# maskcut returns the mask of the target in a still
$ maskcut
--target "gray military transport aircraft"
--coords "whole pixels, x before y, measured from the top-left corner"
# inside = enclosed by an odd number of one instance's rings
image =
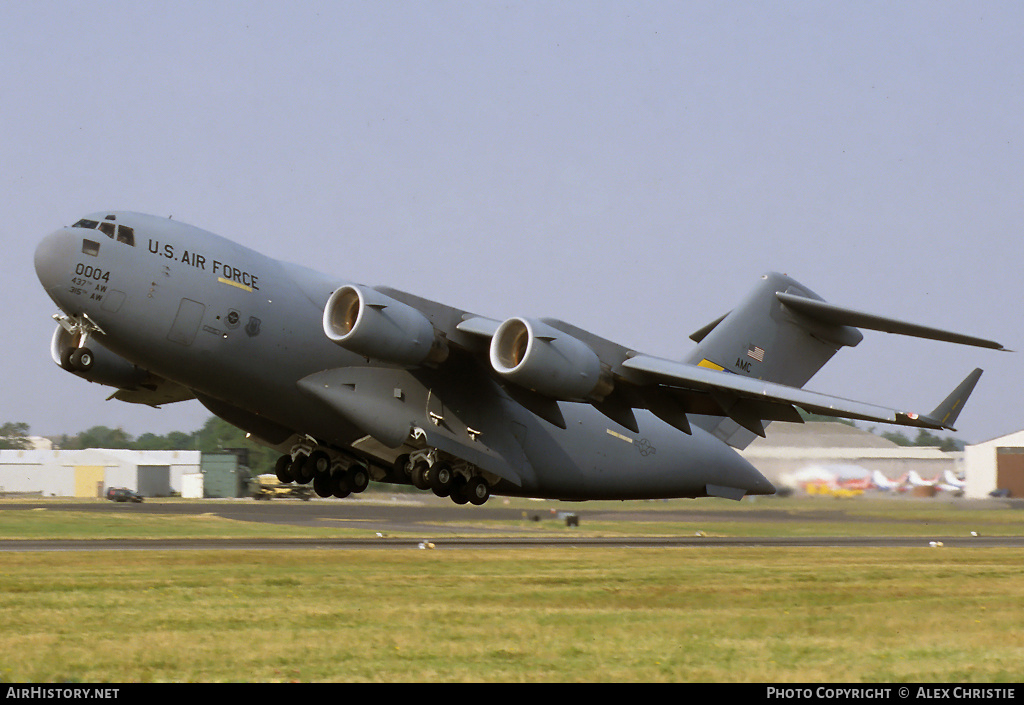
[[[50,351],[57,364],[83,379],[117,388],[110,398],[153,406],[195,398],[213,413],[281,452],[276,471],[282,482],[312,483],[320,497],[364,491],[370,481],[408,484],[463,503],[483,504],[492,493],[569,500],[771,495],[775,487],[739,454],[772,421],[801,422],[799,411],[929,429],[951,429],[982,371],[976,369],[930,414],[906,413],[800,389],[841,347],[858,345],[864,328],[995,349],[1001,344],[833,306],[788,276],[766,273],[743,303],[690,336],[698,345],[683,362],[642,354],[558,320],[515,317],[497,321],[392,289],[349,282],[270,258],[221,237],[170,219],[127,212],[102,212],[48,235],[37,248],[34,267],[46,291],[60,309]]]

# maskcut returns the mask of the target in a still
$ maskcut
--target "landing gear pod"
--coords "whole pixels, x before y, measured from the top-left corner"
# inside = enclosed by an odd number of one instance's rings
[[[51,356],[55,363],[64,369],[92,382],[121,389],[134,389],[149,379],[149,373],[105,348],[95,340],[89,340],[87,346],[80,345],[81,340],[80,336],[69,332],[62,326],[57,326],[51,341]]]

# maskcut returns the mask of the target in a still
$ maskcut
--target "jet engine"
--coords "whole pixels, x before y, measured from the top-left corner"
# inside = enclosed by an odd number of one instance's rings
[[[604,370],[597,354],[583,342],[538,320],[512,317],[502,323],[492,337],[489,356],[493,369],[510,382],[556,399],[571,401],[600,401],[612,390],[610,374]]]
[[[149,373],[116,354],[106,349],[94,338],[89,338],[88,348],[79,348],[78,344],[79,336],[68,332],[63,326],[58,326],[51,340],[51,355],[54,361],[64,369],[92,382],[121,389],[134,389],[150,378]]]
[[[429,320],[418,310],[372,289],[360,286],[346,285],[335,291],[326,304],[323,317],[323,328],[328,338],[341,347],[364,356],[396,364],[416,365],[426,362],[442,362],[447,355],[447,348]]]

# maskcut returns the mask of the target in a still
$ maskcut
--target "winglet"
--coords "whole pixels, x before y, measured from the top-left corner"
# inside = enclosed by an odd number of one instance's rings
[[[954,424],[981,376],[983,371],[975,368],[954,391],[929,414],[918,419],[912,415],[905,415],[912,421],[919,420],[925,424],[938,428],[955,431]]]

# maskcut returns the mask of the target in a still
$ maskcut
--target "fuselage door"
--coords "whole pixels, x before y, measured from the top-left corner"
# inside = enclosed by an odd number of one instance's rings
[[[182,298],[178,311],[168,335],[169,340],[186,346],[192,343],[204,316],[206,305],[187,298]]]

